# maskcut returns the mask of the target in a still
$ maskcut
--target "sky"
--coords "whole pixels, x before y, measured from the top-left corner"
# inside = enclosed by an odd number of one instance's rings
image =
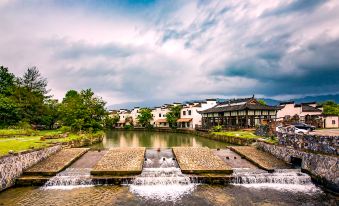
[[[90,0],[79,1],[61,0],[0,0],[0,65],[8,67],[11,72],[19,76],[29,67],[37,66],[43,76],[48,79],[48,86],[55,98],[62,99],[66,91],[90,88],[110,105],[130,103],[139,104],[143,102],[152,103],[210,98],[228,98],[252,96],[286,99],[310,95],[333,94],[339,93],[339,0],[223,0],[219,1],[205,0],[150,0],[136,1],[130,0],[112,1],[104,0],[100,1]]]

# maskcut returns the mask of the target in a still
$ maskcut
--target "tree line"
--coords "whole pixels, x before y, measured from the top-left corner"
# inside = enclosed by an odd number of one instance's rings
[[[69,127],[72,131],[89,130],[98,130],[102,128],[108,120],[108,114],[105,108],[106,103],[101,97],[97,97],[91,89],[87,89],[79,91],[69,90],[61,102],[49,95],[50,90],[47,89],[47,79],[42,76],[37,67],[29,67],[25,72],[22,77],[17,77],[12,73],[6,67],[0,66],[0,127],[4,128],[12,126],[18,126],[27,125],[39,128],[53,129],[57,126],[62,126]]]

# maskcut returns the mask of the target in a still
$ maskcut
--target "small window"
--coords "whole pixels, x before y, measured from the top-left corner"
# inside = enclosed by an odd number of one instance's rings
[[[188,115],[191,115],[191,110],[188,110]]]
[[[183,111],[183,115],[186,115],[186,111]]]
[[[159,117],[161,117],[161,113],[159,113]]]
[[[332,120],[332,124],[335,125],[336,124],[335,120]]]

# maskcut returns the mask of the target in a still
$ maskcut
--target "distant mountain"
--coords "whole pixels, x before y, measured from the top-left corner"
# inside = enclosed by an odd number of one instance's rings
[[[313,102],[314,101],[320,103],[328,100],[332,100],[338,103],[339,103],[339,94],[336,94],[332,95],[325,95],[311,96],[307,96],[300,98],[293,99],[287,100],[279,100],[268,98],[263,98],[264,101],[269,105],[277,105],[281,102],[286,101],[295,101],[295,103],[309,102]],[[129,102],[120,104],[116,104],[108,106],[108,109],[118,109],[122,108],[127,109],[131,109],[135,107],[153,107],[160,106],[167,103],[169,104],[174,102],[175,101],[169,99],[167,100],[157,100],[137,102]],[[198,100],[188,100],[186,101],[179,101],[181,102],[185,102],[200,101]],[[218,97],[217,101],[223,101],[226,99],[219,99]]]
[[[332,95],[327,95],[311,96],[307,96],[300,98],[298,98],[287,100],[282,101],[268,98],[263,98],[264,101],[269,105],[277,105],[281,102],[289,101],[293,101],[296,103],[313,102],[321,103],[328,100],[331,100],[336,102],[339,103],[339,94],[336,94]]]

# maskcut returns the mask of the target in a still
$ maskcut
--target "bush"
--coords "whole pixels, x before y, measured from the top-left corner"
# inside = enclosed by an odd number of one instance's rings
[[[32,126],[26,121],[21,121],[18,123],[18,127],[21,129],[32,129]]]
[[[220,125],[216,125],[218,126],[215,126],[211,129],[215,132],[220,132],[222,130],[222,126]]]
[[[148,130],[153,130],[154,128],[154,126],[150,124],[148,124],[144,127]]]
[[[67,126],[62,126],[59,130],[63,133],[70,132],[71,131],[71,127]]]
[[[124,128],[125,130],[129,130],[133,129],[133,125],[125,125]]]

